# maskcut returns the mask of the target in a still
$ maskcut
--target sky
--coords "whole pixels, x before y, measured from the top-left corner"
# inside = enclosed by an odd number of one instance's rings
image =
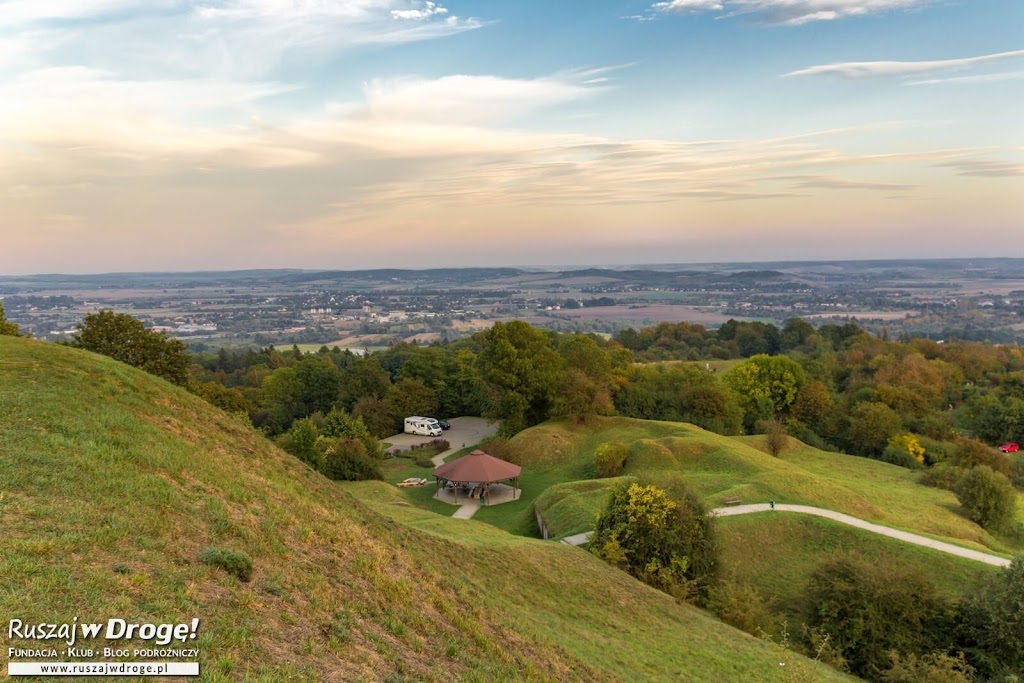
[[[1015,0],[43,0],[0,0],[0,274],[221,269],[582,265],[878,258],[1024,256],[1024,2]]]

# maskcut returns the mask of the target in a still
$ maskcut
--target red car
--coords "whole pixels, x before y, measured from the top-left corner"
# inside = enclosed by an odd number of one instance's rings
[[[1006,453],[1015,453],[1019,451],[1019,445],[1013,442],[1009,442],[1000,446],[999,451]]]

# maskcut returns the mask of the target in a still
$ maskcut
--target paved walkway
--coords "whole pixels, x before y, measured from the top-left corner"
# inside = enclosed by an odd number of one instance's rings
[[[1008,567],[1012,561],[1008,559],[965,548],[908,532],[898,530],[872,523],[841,513],[820,508],[800,505],[776,504],[774,511],[802,513],[825,518],[874,533],[960,557],[1001,567]],[[752,504],[714,509],[709,513],[714,516],[723,517],[773,511],[769,504]],[[562,543],[577,546],[586,543],[593,532],[586,532],[562,539]]]
[[[475,513],[479,510],[480,504],[478,500],[472,500],[462,505],[458,508],[458,510],[451,516],[456,519],[469,519],[473,517]]]

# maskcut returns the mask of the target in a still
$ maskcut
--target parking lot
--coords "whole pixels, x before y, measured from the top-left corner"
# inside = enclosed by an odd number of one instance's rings
[[[494,434],[498,424],[479,417],[460,417],[449,420],[452,428],[444,431],[441,437],[430,437],[401,433],[382,440],[391,445],[391,448],[404,448],[432,441],[436,438],[443,438],[450,443],[452,451],[456,451],[468,446],[475,445],[485,438]]]

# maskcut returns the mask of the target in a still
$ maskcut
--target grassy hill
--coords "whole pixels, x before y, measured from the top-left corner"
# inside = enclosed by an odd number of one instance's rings
[[[199,645],[205,680],[411,681],[574,680],[790,680],[801,667],[805,681],[847,680],[830,670],[745,635],[636,582],[578,549],[517,537],[478,522],[459,523],[413,507],[386,484],[339,485],[324,479],[237,421],[178,388],[104,357],[28,340],[0,336],[0,520],[5,536],[0,548],[0,613],[34,623],[121,617],[133,621],[201,621]],[[255,563],[252,581],[244,582],[197,559],[209,546],[248,553]]]
[[[770,501],[813,505],[985,551],[1009,555],[1021,549],[1010,539],[995,537],[958,513],[959,503],[951,492],[919,485],[917,472],[874,460],[813,449],[793,439],[779,459],[760,450],[762,437],[725,437],[688,424],[643,421],[624,418],[603,418],[587,426],[552,421],[521,433],[512,441],[522,464],[538,478],[569,473],[587,475],[564,478],[560,484],[527,492],[558,537],[591,529],[595,513],[600,510],[608,488],[618,483],[615,479],[579,481],[593,478],[592,457],[598,444],[621,440],[631,447],[622,477],[655,479],[675,477],[685,480],[704,496],[709,507],[717,507],[727,498],[738,497],[747,503]],[[1020,506],[1018,516],[1024,521],[1024,505]],[[511,529],[519,520],[505,522]]]

